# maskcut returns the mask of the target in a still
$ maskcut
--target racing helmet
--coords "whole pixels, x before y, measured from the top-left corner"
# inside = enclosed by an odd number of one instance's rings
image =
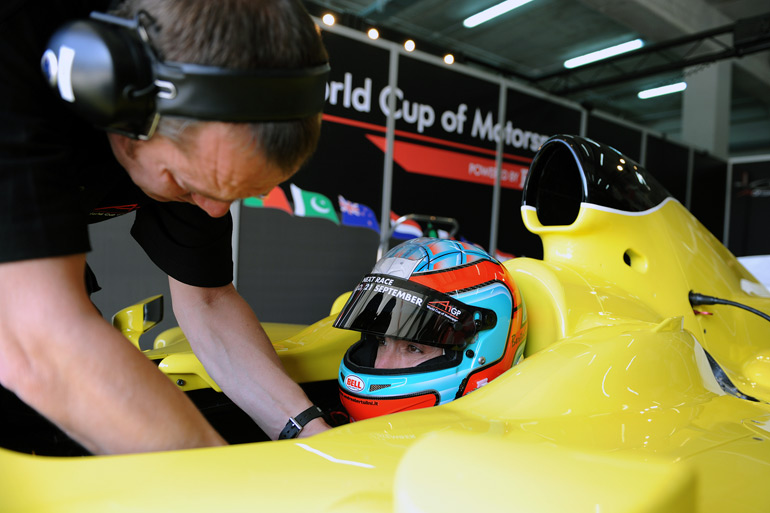
[[[423,237],[410,240],[391,249],[357,285],[334,323],[334,327],[362,332],[362,337],[347,350],[341,363],[338,378],[341,401],[353,421],[403,411],[438,405],[454,400],[488,383],[521,360],[526,342],[527,324],[526,310],[519,291],[506,268],[481,248],[460,241]],[[379,344],[385,336],[442,348],[444,353],[409,369],[379,369],[374,367]]]

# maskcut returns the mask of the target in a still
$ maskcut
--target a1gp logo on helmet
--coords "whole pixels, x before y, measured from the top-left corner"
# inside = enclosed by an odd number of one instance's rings
[[[449,301],[433,301],[428,303],[427,307],[433,311],[442,315],[454,321],[457,321],[459,316],[463,313],[461,310],[451,305]]]
[[[363,390],[365,385],[363,380],[359,377],[355,375],[350,375],[345,378],[345,384],[348,389],[352,391],[359,392]]]

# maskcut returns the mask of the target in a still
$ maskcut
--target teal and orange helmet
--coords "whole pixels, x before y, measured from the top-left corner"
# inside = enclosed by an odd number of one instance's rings
[[[381,415],[442,404],[460,397],[488,383],[520,360],[526,343],[527,323],[525,307],[518,289],[506,268],[481,248],[460,241],[430,238],[416,238],[392,248],[357,285],[335,322],[334,327],[362,332],[362,338],[349,348],[341,363],[338,381],[342,403],[353,421]],[[385,337],[443,348],[443,354],[410,368],[396,369],[375,368],[378,346]]]

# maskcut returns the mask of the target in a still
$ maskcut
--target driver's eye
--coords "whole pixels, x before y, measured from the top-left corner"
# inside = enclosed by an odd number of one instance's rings
[[[386,344],[385,339],[382,337],[376,337],[377,341],[379,346],[385,346]]]
[[[410,343],[407,347],[408,352],[417,354],[421,354],[423,351],[419,348],[411,344]]]

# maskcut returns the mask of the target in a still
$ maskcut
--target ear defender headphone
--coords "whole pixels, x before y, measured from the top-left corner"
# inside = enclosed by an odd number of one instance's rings
[[[325,99],[325,88],[330,68],[328,63],[306,68],[286,69],[239,70],[193,64],[159,61],[150,44],[148,36],[139,15],[133,21],[93,11],[90,19],[69,22],[57,30],[50,39],[41,61],[43,73],[50,86],[81,115],[98,127],[139,139],[150,139],[162,114],[208,121],[247,122],[297,120],[322,112]]]

